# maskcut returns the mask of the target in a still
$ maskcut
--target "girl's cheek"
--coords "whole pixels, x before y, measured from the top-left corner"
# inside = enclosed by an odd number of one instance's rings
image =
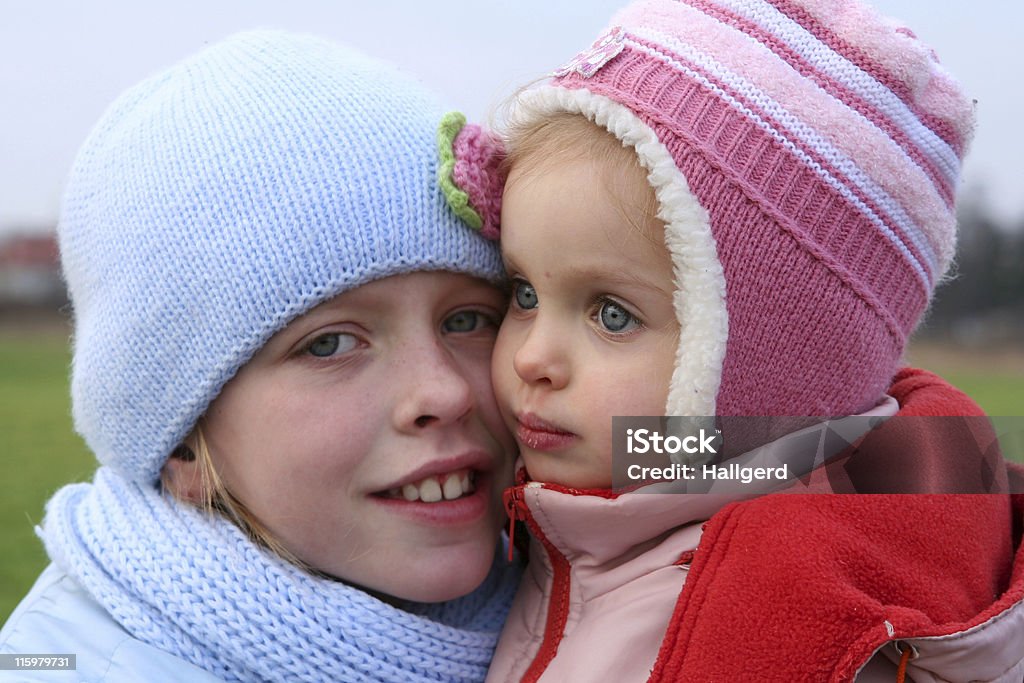
[[[522,322],[514,318],[511,313],[504,318],[498,330],[495,341],[492,359],[492,367],[496,368],[503,363],[511,367],[512,356],[517,346],[517,340],[521,335]]]
[[[508,384],[514,371],[513,362],[515,343],[510,327],[505,323],[500,331],[494,347],[490,367],[494,393],[500,407],[503,403],[503,395],[508,389]]]

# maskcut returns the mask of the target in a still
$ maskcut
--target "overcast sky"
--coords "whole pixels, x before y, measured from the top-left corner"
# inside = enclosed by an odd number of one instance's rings
[[[374,0],[358,3],[341,0],[177,0],[173,2],[38,0],[0,0],[0,232],[54,224],[64,179],[76,150],[109,101],[145,76],[233,32],[260,26],[309,32],[356,45],[411,72],[440,92],[449,104],[478,119],[520,85],[543,75],[589,44],[624,0],[434,0]],[[1024,59],[1019,32],[1024,22],[1024,4],[1016,0],[874,0],[880,11],[901,19],[937,51],[944,64],[961,79],[979,103],[979,129],[965,169],[965,188],[984,187],[996,214],[1005,219],[1024,220],[1021,165],[1024,149],[1018,118],[1024,109]]]

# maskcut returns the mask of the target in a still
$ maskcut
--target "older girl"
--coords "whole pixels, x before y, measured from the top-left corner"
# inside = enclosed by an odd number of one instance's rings
[[[513,443],[495,407],[488,364],[505,297],[492,283],[502,275],[496,250],[454,216],[436,183],[438,106],[418,85],[358,53],[312,38],[256,32],[230,38],[129,90],[108,110],[80,151],[67,188],[59,229],[62,263],[75,313],[72,396],[75,425],[102,464],[92,483],[67,486],[50,500],[40,534],[53,561],[0,633],[0,652],[76,654],[75,680],[474,680],[483,678],[515,585],[514,571],[494,561],[502,510],[498,496],[510,477]]]

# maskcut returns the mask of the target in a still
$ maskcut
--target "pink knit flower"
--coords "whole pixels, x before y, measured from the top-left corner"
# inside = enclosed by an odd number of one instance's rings
[[[444,117],[439,127],[438,140],[441,163],[439,170],[439,182],[449,204],[458,216],[488,239],[498,239],[502,196],[504,181],[499,172],[499,164],[505,152],[499,141],[478,125],[465,123],[465,118],[461,113],[453,112]]]

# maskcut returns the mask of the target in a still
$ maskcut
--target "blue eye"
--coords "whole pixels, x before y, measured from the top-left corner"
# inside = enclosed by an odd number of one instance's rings
[[[536,292],[533,286],[522,280],[516,280],[513,284],[514,296],[516,304],[520,309],[528,310],[536,308],[538,304],[538,300]]]
[[[328,333],[317,337],[311,341],[305,350],[311,355],[320,358],[327,358],[340,353],[344,353],[350,351],[356,347],[357,341],[353,335],[340,333]]]
[[[616,333],[627,331],[639,326],[639,321],[623,307],[615,302],[610,300],[602,301],[598,314],[599,322],[606,330]]]
[[[444,320],[442,327],[445,332],[456,333],[463,333],[472,332],[481,329],[486,326],[495,324],[493,320],[488,316],[478,311],[467,310],[457,312]]]

